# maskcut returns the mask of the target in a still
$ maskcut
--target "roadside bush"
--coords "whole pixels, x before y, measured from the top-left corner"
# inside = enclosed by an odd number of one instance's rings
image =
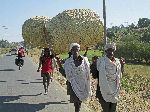
[[[134,42],[130,42],[124,43],[122,42],[117,45],[116,57],[123,57],[125,58],[127,62],[138,63],[145,63],[149,64],[150,62],[150,57],[149,59],[150,55],[150,43],[146,42],[132,41]]]

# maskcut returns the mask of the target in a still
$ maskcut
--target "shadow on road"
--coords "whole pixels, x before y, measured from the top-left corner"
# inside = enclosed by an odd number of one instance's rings
[[[42,80],[42,78],[40,79],[35,79],[38,80]]]
[[[0,71],[15,71],[15,69],[1,69]]]
[[[37,104],[21,103],[9,103],[10,101],[14,101],[20,99],[20,97],[25,96],[37,96],[42,94],[38,94],[36,95],[27,95],[11,96],[0,96],[0,112],[36,112],[45,108],[46,105],[55,104],[69,104],[63,101],[57,102],[53,102],[41,103]]]
[[[20,99],[20,97],[25,96],[37,96],[42,94],[40,93],[41,94],[31,95],[25,95],[11,96],[0,96],[0,104],[5,102],[14,101]],[[1,112],[1,111],[0,110],[0,112]]]
[[[6,56],[13,56],[10,54],[6,54]]]
[[[6,81],[0,81],[1,82],[8,82]]]
[[[34,81],[36,82],[23,82],[20,84],[24,84],[37,83],[42,83],[44,82],[40,82]],[[26,81],[24,80],[16,80],[20,82],[22,81]]]
[[[32,83],[44,83],[42,82],[29,82]]]
[[[18,81],[26,81],[24,80],[15,80]]]
[[[65,103],[57,102],[48,102],[46,103],[33,104],[23,103],[6,103],[0,104],[0,112],[36,112],[45,108],[46,105],[55,104],[63,104]]]
[[[25,82],[23,83],[20,84],[30,84]]]

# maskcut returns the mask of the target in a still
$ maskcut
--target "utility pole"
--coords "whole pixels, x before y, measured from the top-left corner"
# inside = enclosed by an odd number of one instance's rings
[[[104,26],[104,45],[108,44],[107,43],[107,38],[106,33],[107,35],[106,28],[106,11],[105,0],[103,0],[103,14]]]

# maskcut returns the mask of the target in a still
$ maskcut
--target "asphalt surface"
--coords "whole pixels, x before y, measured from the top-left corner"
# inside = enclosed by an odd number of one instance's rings
[[[37,66],[30,61],[32,60],[26,57],[24,59],[25,62],[23,67],[19,71],[18,66],[15,65],[15,60],[16,56],[14,55],[3,55],[5,56],[0,56],[0,112],[74,112],[74,108],[73,104],[69,103],[69,96],[67,96],[66,91],[57,81],[50,82],[49,91],[47,95],[44,95],[44,89],[42,83],[42,78],[40,77],[40,73],[36,73],[37,67]],[[83,104],[81,110],[81,112],[93,112],[93,111],[89,109]]]

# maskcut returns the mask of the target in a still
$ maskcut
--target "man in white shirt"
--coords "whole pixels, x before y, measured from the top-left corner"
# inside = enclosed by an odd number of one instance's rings
[[[85,101],[90,95],[91,90],[90,85],[90,65],[88,60],[87,57],[82,56],[79,54],[80,46],[80,45],[76,43],[72,43],[70,46],[70,50],[72,55],[66,60],[64,66],[66,77],[68,83],[67,84],[67,92],[69,96],[70,94],[70,103],[74,103],[75,108],[75,112],[79,112],[80,110],[81,105],[82,101]]]
[[[116,50],[116,46],[115,43],[109,43],[105,45],[105,49],[106,55],[103,57],[99,57],[101,58],[97,59],[97,64],[96,62],[97,69],[99,72],[99,85],[97,89],[96,95],[98,98],[101,105],[103,109],[103,112],[116,112],[116,109],[118,98],[119,93],[120,89],[120,79],[122,74],[121,71],[121,66],[120,61],[119,59],[114,57],[114,51]]]

